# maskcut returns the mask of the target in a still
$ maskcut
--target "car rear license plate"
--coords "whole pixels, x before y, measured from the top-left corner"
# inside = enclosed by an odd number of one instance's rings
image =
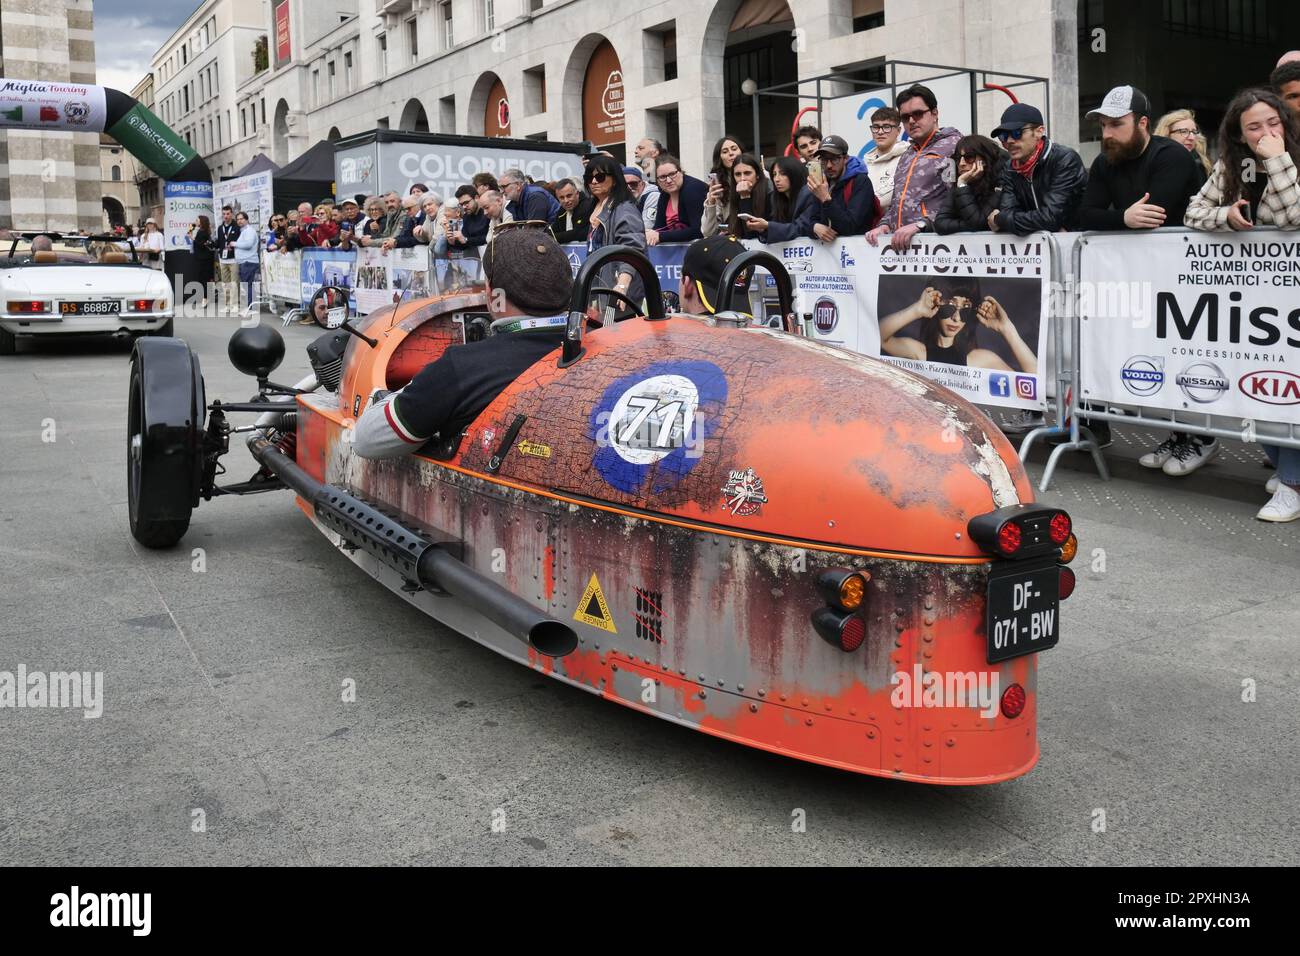
[[[987,642],[987,660],[990,664],[1047,649],[1056,645],[1059,639],[1059,567],[1054,563],[1029,567],[999,567],[988,579],[986,622]]]
[[[75,302],[65,301],[60,303],[60,315],[96,315],[119,314],[121,310],[121,302],[116,300],[107,300],[103,301],[81,301]]]

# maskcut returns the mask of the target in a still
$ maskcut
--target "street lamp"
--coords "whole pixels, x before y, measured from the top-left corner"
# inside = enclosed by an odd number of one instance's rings
[[[759,138],[759,110],[757,98],[758,84],[753,78],[746,78],[741,85],[742,94],[751,96],[752,110],[753,137],[752,142],[755,155],[760,155]]]

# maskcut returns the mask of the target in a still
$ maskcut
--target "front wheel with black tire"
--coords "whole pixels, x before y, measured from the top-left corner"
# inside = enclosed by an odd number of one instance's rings
[[[197,497],[199,479],[201,424],[206,410],[197,359],[182,340],[144,338],[137,341],[132,357],[128,400],[127,449],[128,512],[131,535],[146,548],[156,549],[173,547],[186,533]]]

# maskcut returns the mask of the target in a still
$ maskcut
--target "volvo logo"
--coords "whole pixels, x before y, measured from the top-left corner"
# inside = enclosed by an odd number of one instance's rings
[[[1163,367],[1164,361],[1162,357],[1144,356],[1132,356],[1123,366],[1120,373],[1122,383],[1129,392],[1138,396],[1151,396],[1161,391],[1165,378]]]

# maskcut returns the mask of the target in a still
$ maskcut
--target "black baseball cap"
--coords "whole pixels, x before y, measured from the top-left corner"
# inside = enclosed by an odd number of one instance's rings
[[[837,135],[831,135],[822,139],[816,152],[816,156],[825,153],[836,156],[846,156],[849,152],[849,148],[847,142],[841,137]]]
[[[682,263],[682,275],[689,278],[695,285],[698,296],[711,315],[719,310],[715,302],[723,273],[734,258],[747,250],[733,235],[720,235],[694,241],[688,248]],[[749,274],[743,274],[737,282],[737,289],[749,289]]]
[[[1015,103],[1008,107],[1002,115],[999,125],[990,133],[990,137],[996,139],[999,133],[1003,131],[1017,133],[1026,126],[1044,126],[1044,120],[1040,111],[1035,107],[1026,103]]]

